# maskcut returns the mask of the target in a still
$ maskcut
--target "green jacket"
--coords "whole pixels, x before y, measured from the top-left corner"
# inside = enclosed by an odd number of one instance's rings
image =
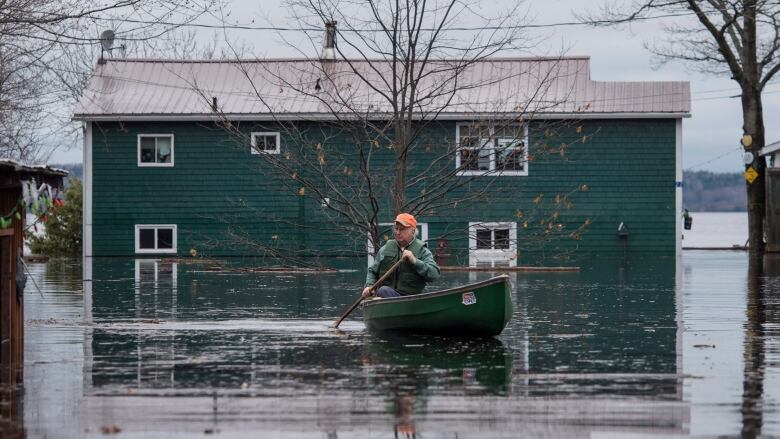
[[[395,273],[387,277],[383,284],[391,287],[403,295],[417,294],[423,291],[427,282],[437,279],[440,275],[440,270],[425,242],[415,238],[407,247],[414,255],[417,260],[415,264],[403,263],[397,268]],[[395,240],[389,240],[385,245],[381,247],[368,271],[366,282],[366,286],[371,286],[396,262],[400,259],[402,252]]]

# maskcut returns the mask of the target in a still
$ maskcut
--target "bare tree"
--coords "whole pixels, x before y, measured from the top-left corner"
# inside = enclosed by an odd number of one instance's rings
[[[683,61],[705,73],[717,75],[728,75],[740,86],[743,120],[743,147],[754,156],[753,162],[745,166],[746,171],[757,174],[755,180],[747,182],[747,206],[749,221],[749,247],[752,256],[760,256],[764,253],[765,178],[766,161],[759,154],[760,149],[765,146],[765,136],[762,95],[764,89],[780,70],[780,2],[769,0],[633,0],[627,5],[608,4],[598,13],[583,16],[586,22],[598,24],[621,24],[661,16],[678,16],[679,21],[665,27],[670,37],[664,42],[647,47],[662,61]]]
[[[68,148],[80,131],[70,123],[69,104],[75,103],[84,88],[100,52],[99,35],[102,30],[113,28],[123,43],[139,45],[172,31],[193,20],[215,6],[215,0],[116,0],[100,3],[83,0],[0,0],[0,156],[29,161],[46,161],[55,148]]]
[[[552,58],[535,63],[491,62],[498,55],[527,50],[534,42],[522,32],[520,6],[488,18],[477,10],[477,4],[460,0],[377,2],[326,0],[290,1],[300,28],[306,30],[310,51],[293,44],[303,57],[301,61],[280,63],[238,63],[266,112],[276,119],[267,123],[268,131],[282,131],[289,147],[283,154],[262,154],[278,147],[276,138],[253,137],[252,145],[300,196],[313,197],[332,218],[335,231],[357,238],[356,249],[368,235],[375,251],[383,242],[381,212],[409,212],[419,215],[441,214],[450,209],[472,209],[488,200],[499,175],[523,172],[529,159],[541,160],[548,151],[540,145],[535,156],[529,157],[528,125],[537,113],[560,105],[567,96],[549,97],[547,91],[560,73],[560,58]],[[238,146],[248,143],[247,128],[223,115],[222,125],[234,134]],[[469,113],[470,123],[459,125],[459,136],[445,128],[450,121]],[[548,217],[554,223],[545,236],[576,233],[563,230],[559,215]],[[548,194],[567,210],[573,208],[572,194]],[[290,118],[288,109],[297,104],[296,113],[319,112],[317,119]],[[316,57],[323,36],[308,29],[320,29],[327,23],[325,49]],[[484,29],[476,32],[458,32],[459,25]],[[548,122],[549,129],[572,122]],[[562,156],[565,144],[553,152]],[[202,91],[204,100],[212,102],[207,92]],[[279,95],[281,90],[292,90],[292,94]],[[410,160],[421,160],[410,168]]]

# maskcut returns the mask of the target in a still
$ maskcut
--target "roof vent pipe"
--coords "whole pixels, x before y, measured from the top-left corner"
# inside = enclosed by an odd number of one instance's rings
[[[324,44],[323,49],[321,55],[321,60],[334,61],[336,58],[336,29],[337,21],[329,21],[325,23],[326,32]]]
[[[211,108],[213,112],[217,112],[218,110],[218,108],[217,97],[212,97],[212,101]]]

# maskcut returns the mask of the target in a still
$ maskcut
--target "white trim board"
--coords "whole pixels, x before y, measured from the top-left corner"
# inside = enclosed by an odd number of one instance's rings
[[[676,245],[675,252],[676,258],[679,260],[682,254],[682,241],[683,237],[682,232],[683,195],[683,187],[684,183],[683,179],[682,160],[682,121],[680,118],[676,123],[675,158],[675,241]]]
[[[82,202],[83,216],[83,224],[82,229],[83,237],[82,244],[83,246],[82,253],[84,257],[92,257],[93,251],[93,238],[92,234],[93,220],[92,204],[93,196],[93,168],[92,164],[93,140],[93,131],[91,122],[85,122],[83,125],[84,143],[83,148],[83,198]]]
[[[152,114],[148,115],[130,114],[98,115],[77,114],[71,120],[78,121],[113,122],[168,121],[204,121],[221,122],[226,120],[235,121],[326,121],[343,120],[346,116],[321,113],[269,114],[265,115],[253,114]],[[572,119],[576,120],[595,119],[675,119],[692,117],[689,112],[653,113],[568,113],[557,113],[535,114],[531,117],[526,113],[462,113],[442,114],[438,115],[437,120],[445,120],[456,121],[469,120],[526,119],[530,120],[549,119]],[[370,116],[376,119],[390,119],[392,115],[377,113]]]

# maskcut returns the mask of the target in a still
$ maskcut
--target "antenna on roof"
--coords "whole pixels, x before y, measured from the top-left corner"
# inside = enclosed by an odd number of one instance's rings
[[[101,54],[97,64],[105,64],[104,52],[111,52],[114,48],[115,32],[109,29],[104,31],[100,34],[99,38],[101,45]],[[119,47],[123,52],[125,48],[124,45],[120,45]]]

